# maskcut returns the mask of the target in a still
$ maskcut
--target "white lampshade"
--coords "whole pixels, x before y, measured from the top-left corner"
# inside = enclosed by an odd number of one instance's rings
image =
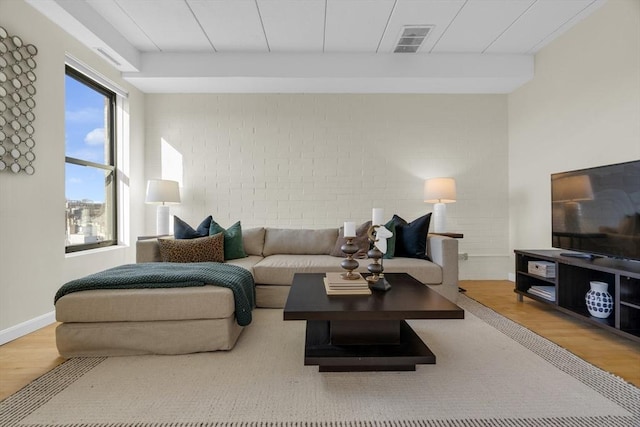
[[[573,176],[564,176],[557,179],[552,187],[553,192],[552,199],[555,202],[580,201],[593,200],[594,196],[589,175],[575,175]]]
[[[148,181],[147,185],[147,189],[145,202],[148,203],[162,203],[161,204],[180,203],[180,196],[179,185],[177,181],[153,179]]]
[[[149,180],[147,186],[146,199],[146,203],[151,203],[158,204],[156,214],[156,229],[157,235],[167,235],[170,231],[170,208],[166,204],[176,204],[181,202],[180,196],[179,185],[177,181],[165,180]]]
[[[424,186],[424,201],[428,203],[452,203],[456,201],[456,183],[454,178],[432,178],[426,180]]]

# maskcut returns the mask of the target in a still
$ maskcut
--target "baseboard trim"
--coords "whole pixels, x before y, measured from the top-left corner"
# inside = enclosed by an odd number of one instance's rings
[[[55,322],[55,311],[52,311],[37,317],[0,331],[0,345],[7,343],[51,324]]]

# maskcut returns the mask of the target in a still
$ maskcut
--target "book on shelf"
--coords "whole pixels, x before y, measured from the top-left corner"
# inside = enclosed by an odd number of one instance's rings
[[[332,287],[331,282],[330,284],[327,277],[323,278],[324,282],[325,290],[328,295],[371,295],[371,291],[365,281],[365,286],[347,287],[337,287],[339,288]]]
[[[531,286],[527,292],[531,294],[548,300],[555,301],[556,297],[556,293],[555,286]]]
[[[551,296],[555,296],[555,286],[532,286],[529,288],[529,292],[531,292],[543,295]]]
[[[528,273],[538,276],[548,278],[555,278],[556,272],[556,267],[555,263],[546,261],[528,261]]]

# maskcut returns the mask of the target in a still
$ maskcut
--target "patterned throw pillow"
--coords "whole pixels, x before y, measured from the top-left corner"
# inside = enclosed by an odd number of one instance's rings
[[[161,258],[163,262],[189,263],[194,262],[224,262],[224,237],[222,232],[211,236],[189,239],[158,239]]]
[[[371,225],[371,221],[367,221],[359,226],[356,230],[356,236],[352,242],[359,247],[358,251],[352,256],[355,258],[362,259],[366,258],[370,245],[368,238],[367,232]],[[340,257],[346,257],[346,254],[341,250],[341,246],[345,244],[346,240],[344,237],[344,227],[340,227],[339,234],[333,249],[330,254],[331,256]]]

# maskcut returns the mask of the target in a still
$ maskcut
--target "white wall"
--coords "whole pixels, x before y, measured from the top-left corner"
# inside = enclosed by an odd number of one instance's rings
[[[245,227],[264,226],[307,228],[337,227],[345,220],[364,222],[370,218],[372,206],[384,208],[387,219],[395,213],[410,221],[432,210],[432,205],[423,203],[423,181],[427,177],[450,176],[457,178],[458,202],[448,205],[449,229],[465,233],[459,249],[470,254],[470,260],[461,263],[461,278],[506,278],[508,254],[507,148],[506,95],[169,95],[147,94],[146,99],[146,152],[145,167],[147,178],[178,179],[182,184],[183,203],[171,210],[194,226],[210,213],[225,227],[240,219]],[[148,207],[146,233],[153,234],[155,220],[153,207]]]
[[[123,153],[126,158],[123,179],[128,183],[134,212],[141,212],[144,195],[143,159],[144,126],[143,95],[119,79],[118,75],[105,62],[22,1],[0,1],[0,23],[10,34],[20,36],[25,43],[34,44],[38,49],[36,75],[35,142],[35,174],[31,176],[6,172],[0,173],[0,343],[27,331],[42,322],[51,321],[54,293],[64,282],[105,268],[134,260],[134,248],[128,246],[140,232],[143,220],[142,216],[134,216],[128,224],[121,246],[114,249],[104,249],[78,255],[65,256],[65,195],[64,172],[65,146],[64,111],[64,63],[66,51],[129,90],[130,135],[130,148]]]
[[[550,173],[640,159],[640,0],[610,0],[604,6],[539,52],[535,59],[535,79],[508,96],[509,126],[509,191],[510,213],[510,249],[550,248],[551,241]]]

